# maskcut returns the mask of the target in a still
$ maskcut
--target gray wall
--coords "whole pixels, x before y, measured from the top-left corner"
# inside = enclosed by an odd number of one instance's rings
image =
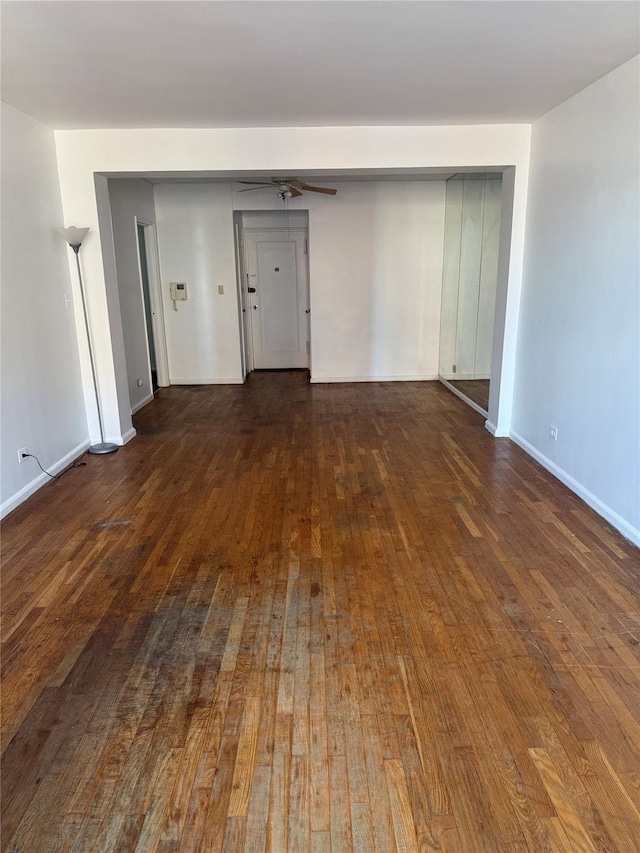
[[[80,298],[76,283],[71,281],[67,245],[55,229],[64,226],[58,180],[54,135],[51,130],[3,104],[2,111],[2,272],[1,380],[2,390],[1,513],[6,514],[48,479],[30,458],[18,464],[18,450],[25,446],[38,457],[45,468],[59,468],[88,446],[88,436],[73,303]],[[65,295],[71,297],[68,308]]]
[[[512,428],[513,436],[629,536],[640,542],[640,402],[639,149],[639,61],[636,57],[534,123],[533,129],[525,265],[516,366],[516,384]],[[557,443],[549,437],[550,424],[558,428]]]

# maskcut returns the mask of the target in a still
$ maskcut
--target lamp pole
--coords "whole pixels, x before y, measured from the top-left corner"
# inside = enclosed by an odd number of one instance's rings
[[[102,455],[118,451],[118,445],[114,443],[105,441],[103,421],[95,365],[84,287],[79,257],[79,253],[82,242],[89,229],[72,228],[58,230],[68,243],[75,255],[82,302],[83,313],[85,325],[95,398],[98,416],[101,442],[90,446],[88,453],[96,455]]]

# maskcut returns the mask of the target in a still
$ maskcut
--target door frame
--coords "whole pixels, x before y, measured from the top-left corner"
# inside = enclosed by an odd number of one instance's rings
[[[157,383],[159,387],[166,387],[170,385],[165,324],[161,293],[161,286],[159,256],[157,241],[157,230],[155,224],[148,223],[134,215],[135,238],[137,251],[138,278],[140,290],[140,295],[144,311],[144,292],[140,259],[140,247],[138,235],[138,226],[143,227],[145,236],[145,251],[147,266],[151,314],[156,362]],[[149,343],[145,325],[144,333],[147,356],[149,387],[152,388],[152,379]]]
[[[242,211],[234,223],[234,232],[236,244],[237,282],[238,286],[240,338],[241,356],[245,381],[248,374],[255,370],[253,346],[252,312],[248,310],[249,298],[248,288],[249,282],[246,234],[253,233],[276,232],[280,233],[284,231],[301,233],[305,234],[306,248],[306,278],[308,315],[308,327],[307,331],[309,344],[308,357],[308,369],[311,377],[312,361],[312,346],[310,266],[309,256],[310,250],[309,223],[305,226],[297,225],[289,228],[281,226],[277,227],[261,227],[245,226],[242,218],[242,214],[250,211]]]
[[[239,340],[243,382],[253,369],[253,352],[251,332],[247,315],[247,272],[246,267],[244,233],[242,215],[242,211],[234,213],[234,231],[237,291],[239,322]]]

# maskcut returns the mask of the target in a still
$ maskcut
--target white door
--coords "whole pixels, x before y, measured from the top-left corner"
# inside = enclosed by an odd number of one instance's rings
[[[309,301],[307,271],[307,239],[305,230],[245,232],[248,295],[247,304],[252,340],[254,369],[303,368],[309,367]]]

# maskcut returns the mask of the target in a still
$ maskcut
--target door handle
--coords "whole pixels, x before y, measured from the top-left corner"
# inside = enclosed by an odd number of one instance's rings
[[[310,309],[306,309],[305,312],[307,315],[310,314]]]
[[[248,287],[248,292],[250,293],[254,293],[256,292],[256,288],[254,287]]]
[[[259,307],[257,305],[253,305],[253,309],[255,310]]]

